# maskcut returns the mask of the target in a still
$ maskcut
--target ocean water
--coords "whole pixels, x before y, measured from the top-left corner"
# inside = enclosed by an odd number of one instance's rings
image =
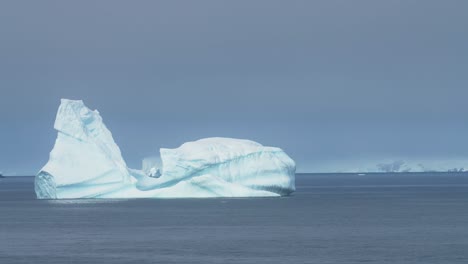
[[[420,263],[429,264],[468,263],[468,174],[420,174],[370,174],[363,176],[348,174],[298,174],[297,179],[297,191],[292,196],[280,198],[192,199],[159,200],[155,199],[90,200],[35,200],[32,177],[12,177],[0,180],[0,263],[211,263],[393,263]]]

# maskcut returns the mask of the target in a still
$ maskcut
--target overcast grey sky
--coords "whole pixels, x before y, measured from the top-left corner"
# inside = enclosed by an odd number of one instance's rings
[[[60,98],[83,99],[88,106],[99,110],[131,167],[139,167],[142,157],[156,153],[160,147],[176,147],[185,141],[212,136],[248,138],[264,144],[281,147],[296,160],[300,171],[333,170],[334,162],[348,161],[363,162],[387,158],[448,159],[468,157],[468,108],[468,1],[434,1],[430,0],[410,1],[335,1],[112,1],[0,1],[0,170],[19,173],[35,173],[46,162],[56,136],[53,123]]]

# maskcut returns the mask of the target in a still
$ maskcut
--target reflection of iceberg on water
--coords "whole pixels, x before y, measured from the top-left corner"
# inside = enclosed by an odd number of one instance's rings
[[[36,176],[35,187],[37,197],[41,199],[86,198],[153,198],[210,197],[259,197],[288,195],[295,190],[295,163],[285,152],[278,148],[263,146],[253,141],[228,138],[208,138],[186,143],[175,149],[161,149],[159,159],[143,161],[143,171],[129,169],[123,159],[119,148],[113,139],[112,135],[103,122],[99,112],[88,109],[83,102],[63,99],[59,108],[54,127],[59,132],[48,162]]]

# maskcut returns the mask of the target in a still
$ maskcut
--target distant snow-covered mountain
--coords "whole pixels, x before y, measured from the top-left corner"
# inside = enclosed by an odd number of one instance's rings
[[[394,159],[372,160],[351,160],[333,161],[318,163],[316,164],[312,163],[305,166],[301,166],[300,172],[337,173],[376,172],[390,173],[395,172],[463,172],[468,171],[468,158],[464,159],[460,158],[458,159],[445,160],[441,159]]]

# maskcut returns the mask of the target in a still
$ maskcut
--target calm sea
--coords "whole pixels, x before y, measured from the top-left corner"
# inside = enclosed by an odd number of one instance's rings
[[[356,263],[420,263],[429,264],[468,263],[468,174],[371,174],[362,176],[347,174],[299,174],[297,178],[297,191],[292,196],[280,198],[206,199],[186,199],[164,200],[151,199],[119,200],[35,200],[32,177],[12,177],[0,180],[0,263],[180,263]]]

